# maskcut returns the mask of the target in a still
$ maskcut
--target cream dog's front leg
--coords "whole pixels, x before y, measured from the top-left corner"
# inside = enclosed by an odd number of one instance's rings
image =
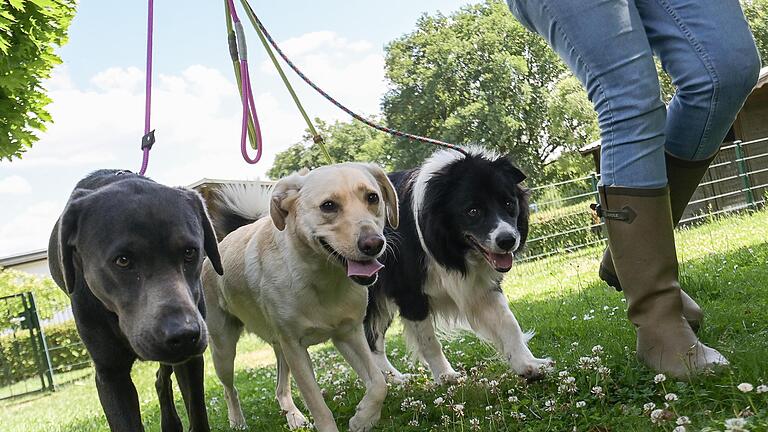
[[[362,325],[359,325],[353,333],[334,338],[332,342],[364,383],[366,388],[366,392],[356,409],[356,413],[349,422],[350,432],[367,432],[373,429],[374,425],[379,421],[384,400],[387,393],[386,383],[383,375],[375,364],[369,347],[366,341]]]
[[[298,341],[287,337],[280,337],[280,347],[287,363],[295,379],[301,394],[313,418],[315,427],[320,432],[339,432],[332,414],[325,402],[322,395],[321,390],[316,380],[312,366],[311,360],[306,348],[300,345]]]

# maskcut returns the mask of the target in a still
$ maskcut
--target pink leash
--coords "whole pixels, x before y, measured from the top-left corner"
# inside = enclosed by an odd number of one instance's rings
[[[240,65],[241,87],[242,85],[241,96],[243,107],[240,148],[243,159],[250,164],[255,164],[261,159],[262,153],[262,137],[251,86],[247,57],[247,50],[244,29],[237,14],[233,0],[228,0],[230,15],[233,22],[236,35],[237,45]],[[248,134],[248,120],[252,113],[253,122],[256,136],[256,155],[252,159],[248,154],[246,142]]]
[[[145,111],[144,134],[142,141],[141,148],[143,152],[143,156],[141,168],[139,174],[143,176],[147,169],[149,161],[149,153],[155,141],[154,130],[150,130],[151,108],[152,69],[153,53],[153,0],[148,0],[148,17],[147,40],[146,82],[145,91]]]

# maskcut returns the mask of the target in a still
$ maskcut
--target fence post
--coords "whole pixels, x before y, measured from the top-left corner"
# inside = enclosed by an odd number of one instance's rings
[[[35,300],[34,293],[29,292],[29,310],[32,323],[37,330],[37,338],[36,345],[38,343],[41,349],[40,358],[44,369],[43,374],[47,379],[48,383],[47,388],[52,391],[56,388],[55,387],[53,379],[53,370],[50,355],[42,326],[40,322]],[[45,382],[43,382],[44,388],[45,386]]]
[[[743,186],[745,190],[746,194],[747,202],[750,207],[754,207],[754,197],[752,192],[751,183],[749,179],[749,175],[745,160],[744,159],[744,153],[742,147],[742,141],[737,139],[734,143],[735,149],[736,160],[740,177],[742,177]]]
[[[599,198],[598,185],[597,174],[594,172],[590,172],[590,176],[592,191],[594,193],[596,202],[599,202]]]

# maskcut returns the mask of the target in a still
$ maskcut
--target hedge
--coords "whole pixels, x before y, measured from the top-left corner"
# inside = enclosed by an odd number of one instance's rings
[[[19,330],[16,335],[6,334],[0,337],[0,386],[4,386],[40,375],[33,343],[26,330]],[[89,359],[87,351],[81,341],[73,321],[63,324],[45,326],[44,331],[52,366],[56,373],[89,367]]]

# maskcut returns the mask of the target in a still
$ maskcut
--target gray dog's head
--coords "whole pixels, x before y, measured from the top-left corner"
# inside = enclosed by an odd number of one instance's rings
[[[204,352],[207,346],[207,329],[201,312],[204,308],[200,278],[201,267],[206,253],[218,273],[222,273],[216,238],[201,198],[195,191],[167,187],[136,177],[95,190],[75,189],[59,222],[59,251],[66,290],[71,293],[80,287],[89,289],[107,309],[117,315],[120,329],[141,359],[175,363]]]

